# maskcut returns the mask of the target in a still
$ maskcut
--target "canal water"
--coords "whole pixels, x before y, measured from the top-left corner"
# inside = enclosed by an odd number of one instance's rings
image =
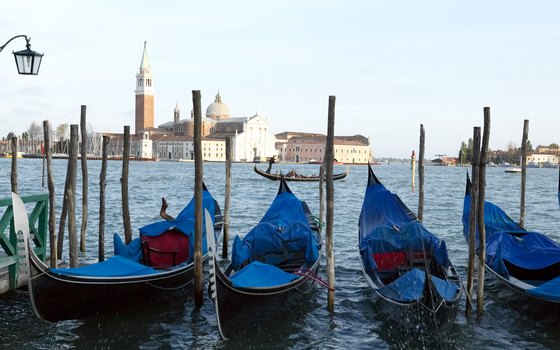
[[[336,263],[335,311],[331,315],[326,309],[327,291],[317,286],[310,300],[297,309],[257,328],[250,336],[232,341],[222,341],[219,335],[212,304],[205,293],[204,305],[197,310],[189,292],[178,300],[154,309],[141,305],[133,312],[116,316],[78,321],[47,323],[36,318],[32,311],[26,290],[19,290],[0,297],[0,349],[379,349],[560,349],[560,311],[520,300],[490,277],[486,282],[485,315],[481,318],[464,316],[465,304],[463,299],[453,328],[449,333],[438,337],[404,329],[383,319],[362,274],[358,258],[357,223],[367,179],[367,166],[350,166],[348,179],[335,182],[334,244]],[[178,162],[130,162],[129,196],[132,226],[134,234],[142,226],[159,219],[161,197],[165,197],[169,204],[168,213],[175,216],[192,197],[194,182],[194,164]],[[466,276],[467,248],[462,235],[461,217],[467,167],[426,167],[424,223],[436,235],[446,240],[450,258],[462,276]],[[253,164],[234,164],[232,169],[231,236],[245,234],[259,220],[277,192],[278,183],[263,178],[253,172]],[[558,169],[528,169],[526,205],[526,227],[546,234],[560,242],[560,212],[557,196]],[[487,198],[500,206],[515,220],[519,217],[521,175],[505,173],[503,168],[487,168]],[[120,195],[121,162],[111,161],[108,166],[106,224],[106,255],[112,255],[111,234],[123,232]],[[411,210],[417,211],[418,191],[412,191],[410,164],[374,165],[375,173],[388,189],[398,193]],[[82,263],[94,263],[97,255],[99,161],[89,161],[89,210],[87,252],[79,256]],[[42,186],[42,161],[38,159],[21,159],[18,163],[19,192],[26,195],[47,192]],[[225,167],[223,163],[204,163],[204,182],[223,207]],[[293,192],[308,203],[312,211],[318,215],[318,183],[289,183]],[[63,160],[54,160],[58,214],[59,216],[67,162]],[[10,159],[0,159],[0,199],[10,196]],[[318,172],[318,165],[279,165],[284,172],[294,169],[301,173],[313,174]],[[81,211],[81,180],[78,176],[77,213]],[[319,274],[326,279],[325,257]],[[346,167],[337,165],[334,172],[342,172]],[[65,246],[63,259],[68,260],[68,250]]]

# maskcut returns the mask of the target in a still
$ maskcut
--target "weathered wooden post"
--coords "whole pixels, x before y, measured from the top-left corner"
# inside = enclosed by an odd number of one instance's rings
[[[227,258],[228,254],[229,233],[230,219],[230,210],[231,188],[231,177],[232,155],[232,149],[231,138],[227,137],[225,141],[226,143],[225,152],[226,150],[226,160],[225,164],[226,168],[225,175],[226,179],[225,184],[224,214],[223,219],[223,235],[222,254],[222,258]]]
[[[476,233],[478,208],[479,176],[479,169],[481,137],[481,131],[480,127],[474,127],[473,132],[473,151],[472,168],[471,172],[472,176],[472,181],[470,189],[470,193],[471,197],[470,201],[469,224],[469,236],[468,247],[469,245],[468,262],[466,308],[465,312],[468,317],[472,312],[472,298],[474,286],[474,274],[476,251]]]
[[[71,173],[67,170],[65,184],[63,200],[62,204],[61,215],[59,225],[57,240],[57,258],[62,260],[63,248],[64,235],[66,224],[66,220],[68,212],[68,200],[66,194],[69,190],[69,186],[71,181],[70,179]]]
[[[324,222],[325,209],[324,190],[324,180],[325,172],[323,163],[320,167],[319,172],[319,205],[320,203],[319,210],[319,219],[321,226]]]
[[[12,136],[11,141],[12,160],[11,161],[11,190],[12,192],[17,194],[18,193],[17,182],[17,160],[18,140],[16,136]]]
[[[46,159],[47,175],[47,182],[49,194],[49,233],[50,255],[50,267],[57,268],[57,255],[56,232],[56,217],[55,194],[55,185],[52,170],[52,157],[51,148],[50,129],[48,120],[43,121],[44,141],[44,159]]]
[[[420,124],[420,134],[419,153],[418,166],[419,186],[418,209],[418,220],[423,221],[424,194],[424,160],[425,138],[425,131],[423,125],[424,124]]]
[[[415,180],[416,162],[416,156],[414,151],[413,149],[411,156],[411,166],[412,184],[412,191],[416,190],[415,189]]]
[[[69,178],[68,190],[65,195],[68,205],[67,204],[68,212],[68,222],[70,267],[78,267],[78,257],[77,253],[78,247],[76,223],[76,190],[78,143],[78,125],[73,123],[70,127],[70,142],[68,162],[68,170]]]
[[[488,144],[489,146],[490,126],[490,107],[484,107],[484,125],[480,155],[479,182],[478,204],[477,209],[478,213],[477,217],[479,238],[478,281],[477,304],[477,314],[482,317],[484,310],[484,291],[486,240],[484,216],[485,184],[486,163]]]
[[[109,140],[109,136],[105,135],[104,134],[102,142],[102,161],[100,174],[99,189],[100,200],[99,205],[99,239],[98,258],[99,262],[104,261],[105,254],[104,245],[105,237],[104,239],[105,232],[104,228],[105,222],[105,200],[106,178],[107,162],[108,158],[107,151]]]
[[[202,237],[202,228],[203,212],[202,193],[203,171],[203,162],[201,144],[201,121],[201,96],[199,90],[193,90],[192,92],[194,119],[194,140],[195,172],[195,237],[194,254],[195,282],[194,295],[196,307],[201,307],[203,303],[203,276]]]
[[[525,205],[526,183],[526,170],[527,148],[527,144],[529,124],[529,120],[524,120],[524,124],[523,131],[521,147],[521,189],[520,210],[520,214],[519,225],[524,228],[525,214]]]
[[[325,153],[324,162],[326,174],[326,198],[327,202],[326,209],[326,246],[327,262],[328,284],[329,289],[328,294],[328,310],[333,313],[334,309],[335,270],[335,261],[333,245],[334,204],[333,166],[334,156],[334,134],[335,112],[335,106],[336,96],[329,96],[328,119],[328,128]]]
[[[80,251],[85,253],[86,249],[86,238],[87,226],[88,212],[87,208],[88,204],[88,182],[87,159],[87,138],[86,115],[86,106],[82,104],[81,109],[80,125],[81,137],[81,159],[82,181],[82,219],[81,223],[80,246]]]
[[[129,210],[128,191],[129,160],[130,150],[130,126],[126,125],[128,126],[124,126],[123,154],[122,158],[123,162],[122,170],[121,183],[122,209],[123,220],[125,240],[126,244],[130,243],[132,239],[130,216]]]

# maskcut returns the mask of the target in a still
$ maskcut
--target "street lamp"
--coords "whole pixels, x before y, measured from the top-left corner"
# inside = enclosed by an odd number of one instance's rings
[[[30,49],[29,38],[25,35],[17,35],[9,40],[2,46],[0,46],[0,52],[13,40],[20,37],[24,37],[27,43],[26,45],[27,49],[16,52],[13,52],[15,59],[17,68],[19,74],[28,75],[37,75],[39,70],[43,54],[40,54]]]

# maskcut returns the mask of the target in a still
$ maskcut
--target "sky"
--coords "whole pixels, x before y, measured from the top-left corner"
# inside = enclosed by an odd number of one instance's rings
[[[0,45],[16,35],[24,34],[31,38],[31,49],[45,54],[38,76],[18,75],[11,52],[25,49],[25,39],[13,40],[0,54],[0,138],[11,132],[22,134],[34,121],[39,124],[48,119],[54,127],[62,123],[79,124],[81,105],[87,105],[87,120],[95,131],[122,132],[124,124],[134,126],[135,77],[139,68],[145,40],[154,79],[156,125],[172,120],[174,107],[178,102],[182,119],[190,116],[193,90],[201,90],[203,113],[218,91],[234,117],[248,117],[257,113],[268,118],[271,133],[290,131],[327,133],[328,96],[336,96],[335,136],[360,134],[368,137],[375,157],[408,158],[414,149],[418,153],[420,124],[424,125],[426,137],[425,155],[429,160],[437,155],[457,156],[461,144],[473,136],[473,126],[483,126],[483,107],[491,107],[490,149],[506,149],[510,144],[521,145],[524,118],[529,120],[529,139],[533,146],[560,143],[560,1],[481,0],[323,1],[308,0],[258,1],[248,0],[226,1],[177,1],[32,0],[28,1],[4,1],[0,15]]]

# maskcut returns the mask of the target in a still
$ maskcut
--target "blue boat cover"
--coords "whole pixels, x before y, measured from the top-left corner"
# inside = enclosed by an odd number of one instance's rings
[[[508,271],[504,263],[504,260],[524,269],[535,270],[544,268],[560,262],[560,245],[547,237],[541,233],[527,231],[512,220],[502,209],[490,202],[485,201],[484,212],[484,217],[486,237],[486,264],[496,272],[504,276],[508,276]],[[463,233],[468,243],[469,227],[470,203],[471,195],[465,196],[463,215]],[[476,231],[476,245],[478,251],[478,231]]]
[[[378,289],[378,292],[385,297],[400,302],[412,302],[421,298],[424,290],[425,278],[425,272],[417,268],[413,268],[405,274],[396,280],[382,288]]]
[[[560,245],[541,233],[526,231],[509,217],[502,209],[490,202],[485,201],[484,208],[484,217],[486,237],[486,263],[492,270],[506,278],[511,275],[537,287],[525,289],[528,294],[545,300],[560,301],[560,276],[551,278],[549,269],[547,280],[543,280],[541,270],[553,268],[560,263]],[[469,233],[470,195],[466,195],[464,200],[463,217],[463,234],[468,243]],[[517,270],[523,272],[522,278],[515,276]],[[512,264],[516,271],[509,271],[507,265]],[[479,246],[477,229],[476,234],[476,246],[478,251]]]
[[[116,232],[113,236],[114,250],[114,254],[130,259],[137,262],[140,262],[142,257],[141,244],[141,239],[138,237],[133,239],[127,246]]]
[[[422,296],[424,291],[426,280],[426,275],[424,271],[418,268],[414,268],[391,283],[377,290],[378,292],[385,297],[400,302],[413,302],[419,300]],[[431,279],[436,291],[441,298],[446,301],[451,301],[456,297],[459,287],[456,283],[446,281],[435,276],[431,276]]]
[[[306,261],[312,263],[316,261],[319,255],[319,243],[315,233],[309,225],[304,208],[304,203],[291,192],[283,192],[278,194],[261,220],[254,228],[241,239],[236,235],[232,248],[232,267],[237,270],[248,260],[262,260],[268,262],[266,254],[283,254],[287,259],[289,254],[305,250]]]
[[[113,238],[114,242],[115,256],[102,262],[76,268],[50,269],[55,273],[67,275],[79,276],[114,277],[137,276],[157,273],[157,270],[139,263],[141,259],[141,243],[140,238],[133,239],[128,245],[124,244],[118,234],[114,234]],[[168,221],[160,221],[140,228],[140,235],[157,236],[173,228],[178,231],[183,233],[189,237],[191,243],[194,242],[194,196],[185,208],[184,208],[174,220]],[[214,216],[217,208],[217,203],[207,190],[203,190],[203,209],[207,209],[211,214],[213,222],[215,220]],[[203,220],[203,253],[207,252],[205,234],[205,226]],[[194,244],[190,244],[191,249],[190,256],[194,256]]]
[[[542,284],[536,288],[527,290],[527,294],[543,299],[548,300],[552,300],[560,303],[560,276]]]
[[[298,278],[299,276],[295,274],[286,272],[274,266],[257,261],[253,261],[242,269],[230,277],[230,279],[234,287],[243,287],[247,288],[256,287],[271,287],[286,284]]]
[[[165,220],[153,223],[140,228],[140,235],[153,236],[157,236],[162,234],[171,229],[176,230],[188,236],[190,241],[190,252],[189,256],[194,256],[194,211],[195,209],[194,196],[186,207],[182,210],[174,220],[165,221]],[[210,214],[214,224],[217,205],[215,200],[208,190],[202,190],[203,212],[205,208]],[[204,255],[207,251],[205,221],[205,216],[203,215],[203,221],[202,226],[203,232],[202,243],[202,251]]]
[[[102,262],[97,263],[81,267],[73,268],[54,268],[49,270],[53,272],[62,275],[77,276],[100,277],[124,277],[148,275],[158,273],[158,271],[152,268],[131,260],[122,256],[116,255]]]
[[[415,216],[402,202],[398,196],[392,193],[379,183],[373,183],[367,187],[359,219],[360,233],[360,249],[363,253],[364,265],[367,271],[372,271],[377,269],[372,253],[384,253],[402,251],[424,251],[431,254],[441,266],[450,266],[445,242],[440,240],[424,227],[422,223],[416,220]]]

